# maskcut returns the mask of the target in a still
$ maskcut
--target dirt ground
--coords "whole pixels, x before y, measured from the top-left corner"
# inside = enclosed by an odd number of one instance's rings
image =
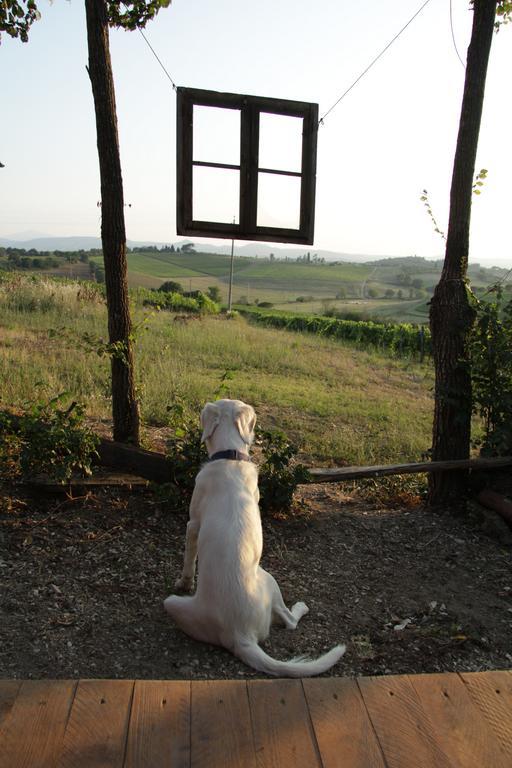
[[[277,578],[287,604],[304,599],[311,611],[293,632],[275,626],[264,648],[273,656],[282,660],[299,654],[318,655],[339,642],[347,643],[346,656],[327,674],[356,675],[512,668],[512,597],[511,548],[485,533],[470,519],[427,511],[418,503],[396,508],[357,499],[335,485],[301,488],[297,513],[289,520],[265,519],[263,566]],[[43,495],[12,487],[3,487],[0,502],[0,678],[91,677],[165,679],[241,678],[259,676],[224,650],[196,642],[179,632],[161,606],[181,568],[186,515],[172,515],[151,490],[94,491],[76,499]]]

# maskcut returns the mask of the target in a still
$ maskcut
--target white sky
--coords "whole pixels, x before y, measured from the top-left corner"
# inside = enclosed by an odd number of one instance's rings
[[[319,129],[315,248],[360,254],[442,256],[444,248],[418,198],[425,187],[441,228],[446,226],[451,173],[465,73],[452,44],[448,0],[432,0],[384,56],[334,110]],[[323,114],[419,8],[422,0],[367,0],[363,3],[350,0],[175,0],[144,31],[177,85],[317,102]],[[0,129],[0,186],[0,236],[61,235],[99,235],[99,179],[92,94],[86,70],[87,56],[84,5],[78,0],[39,1],[42,20],[33,25],[28,45],[1,35],[0,72],[2,86]],[[126,203],[127,235],[132,240],[176,241],[175,216],[175,93],[139,33],[112,30],[111,39]],[[511,228],[512,158],[508,145],[512,113],[508,82],[512,64],[512,29],[505,28],[494,36],[476,169],[487,168],[490,174],[480,197],[474,197],[470,260],[512,266]],[[452,0],[455,38],[465,61],[472,17],[466,0]]]

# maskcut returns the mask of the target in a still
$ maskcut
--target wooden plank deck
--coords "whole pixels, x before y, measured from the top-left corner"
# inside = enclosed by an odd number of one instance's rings
[[[0,680],[0,768],[271,768],[512,768],[512,671],[474,673],[294,680],[206,681],[54,680],[31,681]]]

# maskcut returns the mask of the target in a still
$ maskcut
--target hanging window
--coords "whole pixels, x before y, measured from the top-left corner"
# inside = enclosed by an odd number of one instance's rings
[[[184,88],[177,88],[177,234],[184,235],[309,244],[313,244],[318,108],[316,104]]]

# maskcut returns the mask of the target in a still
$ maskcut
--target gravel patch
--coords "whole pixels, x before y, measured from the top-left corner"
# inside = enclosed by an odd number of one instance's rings
[[[276,626],[263,647],[272,656],[283,660],[301,654],[318,655],[339,642],[347,643],[347,654],[327,675],[369,675],[512,668],[512,594],[511,549],[483,533],[470,519],[427,511],[418,503],[393,508],[348,497],[338,486],[312,486],[304,488],[293,516],[288,519],[265,519],[263,566],[276,577],[288,605],[303,599],[311,610],[293,633]],[[0,676],[4,678],[88,678],[205,679],[262,677],[222,649],[195,642],[177,629],[161,606],[181,568],[187,515],[171,514],[162,500],[150,490],[98,490],[76,499],[28,494],[23,488],[3,487],[0,502]]]

